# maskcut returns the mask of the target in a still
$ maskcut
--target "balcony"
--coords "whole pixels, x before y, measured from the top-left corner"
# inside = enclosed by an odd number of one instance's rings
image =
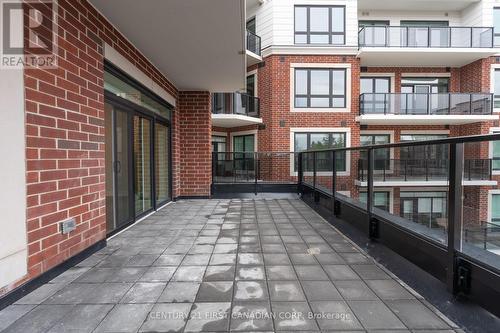
[[[248,30],[246,32],[246,50],[247,66],[249,66],[253,65],[262,61],[261,52],[261,40],[260,36],[257,35]]]
[[[493,95],[488,93],[418,93],[414,94],[408,93],[369,93],[371,94],[360,94],[360,115],[356,119],[363,125],[454,125],[465,124],[499,119],[496,115],[493,115]]]
[[[449,177],[449,160],[423,159],[375,159],[374,164],[373,181],[375,187],[392,186],[447,186]],[[463,186],[492,185],[497,185],[496,181],[492,180],[492,159],[468,159],[464,161],[463,176]],[[366,186],[368,170],[368,161],[365,159],[360,159],[357,166],[358,170],[358,180],[357,185],[362,187]]]
[[[494,32],[492,27],[446,27],[424,26],[368,26],[359,28],[358,39],[360,51],[361,64],[365,66],[435,66],[460,67],[479,59],[499,53],[494,44]]]
[[[212,125],[215,126],[228,128],[262,123],[262,119],[260,117],[260,102],[259,98],[242,93],[214,93],[212,99]]]

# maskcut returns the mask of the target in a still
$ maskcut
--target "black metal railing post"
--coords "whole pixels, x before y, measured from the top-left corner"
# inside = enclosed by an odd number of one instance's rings
[[[336,168],[337,170],[336,163],[336,152],[334,149],[332,152],[332,213],[333,211],[335,216],[336,195],[336,173],[337,175]]]
[[[259,194],[258,193],[258,166],[259,168],[258,153],[256,152],[254,152],[254,168],[255,186],[255,195]]]
[[[450,150],[449,176],[448,201],[448,225],[447,270],[447,289],[455,295],[459,290],[458,266],[457,257],[457,252],[462,250],[461,238],[463,209],[462,200],[462,196],[463,190],[462,185],[464,161],[464,143],[450,143]]]
[[[303,186],[302,188],[303,182],[303,152],[299,152],[298,155],[297,172],[298,170],[297,176],[298,190],[301,195],[303,194]],[[292,157],[295,158],[295,155]]]
[[[317,178],[316,180],[317,174],[316,156],[316,151],[314,151],[313,153],[312,151],[313,163],[313,195],[315,203],[317,198],[316,194],[316,190]]]
[[[368,176],[367,183],[367,207],[369,227],[368,234],[370,239],[378,238],[378,220],[373,217],[374,188],[374,151],[371,147],[368,150],[368,169],[367,178]]]

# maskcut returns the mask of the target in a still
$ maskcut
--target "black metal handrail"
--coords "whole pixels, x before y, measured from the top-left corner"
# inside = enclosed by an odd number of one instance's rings
[[[374,181],[381,181],[395,180],[399,181],[440,181],[448,179],[449,159],[374,159]],[[488,180],[492,180],[492,159],[466,159],[464,162],[463,180],[469,181]],[[359,181],[367,181],[368,163],[368,159],[359,159],[357,164],[358,176]]]
[[[374,26],[365,26],[360,28],[358,34],[358,39],[359,47],[377,47],[432,48],[494,48],[494,29],[491,27],[467,27],[453,26],[449,27],[431,26],[398,26],[376,25]]]
[[[489,93],[364,93],[360,95],[360,115],[373,114],[415,115],[489,115],[493,113],[493,94]]]
[[[248,30],[247,29],[246,38],[246,46],[247,50],[259,56],[261,56],[261,37],[252,32]]]
[[[258,97],[252,96],[248,94],[235,92],[237,93],[214,93],[212,97],[212,114],[229,114],[242,115],[259,118],[260,116],[260,100]]]

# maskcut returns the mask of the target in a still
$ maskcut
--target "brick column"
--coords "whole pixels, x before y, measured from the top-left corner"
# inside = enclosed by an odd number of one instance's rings
[[[179,188],[176,195],[183,197],[206,197],[210,195],[211,175],[212,170],[211,153],[211,96],[209,92],[191,91],[179,92],[178,114],[179,132]]]

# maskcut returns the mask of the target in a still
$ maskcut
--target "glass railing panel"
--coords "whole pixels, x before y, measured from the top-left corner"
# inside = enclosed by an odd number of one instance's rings
[[[461,230],[461,241],[458,247],[463,253],[480,261],[490,266],[500,269],[500,193],[497,189],[497,186],[482,186],[474,182],[466,183],[464,182],[462,188],[462,196],[463,200],[462,209],[462,221],[455,221],[457,229]],[[474,180],[479,181],[483,180],[498,181],[500,177],[496,176],[495,167],[498,167],[490,157],[491,154],[495,155],[496,146],[499,141],[483,141],[481,142],[464,144],[464,180]]]
[[[261,38],[255,34],[247,30],[247,50],[248,50],[253,53],[260,56],[261,54]]]
[[[212,114],[232,114],[249,116],[258,118],[260,115],[260,99],[257,97],[242,93],[214,93],[212,99]]]

